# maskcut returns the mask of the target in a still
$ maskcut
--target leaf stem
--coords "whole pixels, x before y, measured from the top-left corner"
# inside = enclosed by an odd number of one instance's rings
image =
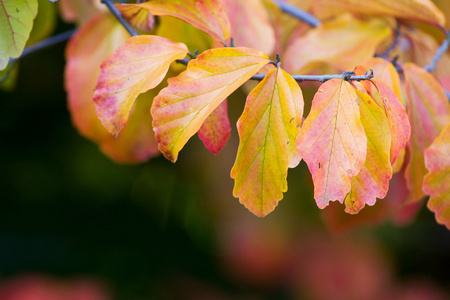
[[[447,50],[449,46],[450,40],[450,31],[448,32],[446,32],[446,37],[439,48],[437,50],[435,55],[430,63],[423,68],[428,72],[432,72],[431,71],[435,70],[438,62],[441,58],[442,56]]]
[[[305,22],[311,26],[313,27],[317,27],[321,25],[321,21],[314,16],[299,8],[286,2],[285,2],[278,0],[273,0],[273,3],[277,5],[283,12],[292,16],[300,20]]]
[[[116,7],[114,5],[111,0],[101,0],[101,2],[107,6],[110,11],[121,24],[128,32],[131,36],[138,36],[139,34],[123,17]]]

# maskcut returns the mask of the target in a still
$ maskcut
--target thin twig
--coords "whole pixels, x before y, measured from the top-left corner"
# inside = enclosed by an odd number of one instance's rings
[[[288,14],[300,20],[305,22],[311,26],[313,27],[317,27],[321,25],[321,21],[312,15],[301,9],[286,2],[285,2],[278,0],[273,0],[273,3],[277,5],[283,12]]]
[[[400,40],[400,25],[398,21],[394,32],[394,37],[393,41],[389,47],[382,53],[375,56],[383,58],[387,60],[391,52],[397,47]]]
[[[2,82],[9,78],[11,72],[14,66],[12,65],[21,59],[37,51],[50,47],[67,40],[78,30],[73,28],[72,30],[67,31],[48,38],[38,42],[24,49],[20,57],[11,59],[9,60],[8,64],[10,64],[10,68],[8,70],[6,75],[0,78],[0,82]]]
[[[446,39],[442,42],[441,46],[437,49],[435,56],[432,59],[431,63],[425,66],[424,69],[428,72],[435,70],[438,62],[441,58],[444,53],[445,53],[449,46],[450,40],[450,31],[446,33]]]
[[[325,82],[332,79],[343,79],[351,81],[354,80],[358,81],[365,80],[369,80],[373,78],[374,77],[373,73],[362,75],[355,76],[355,75],[350,76],[346,76],[346,72],[342,73],[344,74],[322,75],[295,75],[291,76],[298,82],[309,81],[314,81]],[[265,74],[257,74],[250,78],[253,80],[261,81],[265,78]]]
[[[115,17],[128,32],[131,36],[136,36],[140,34],[126,21],[118,10],[114,5],[111,0],[101,0],[101,2],[107,6],[111,12]]]

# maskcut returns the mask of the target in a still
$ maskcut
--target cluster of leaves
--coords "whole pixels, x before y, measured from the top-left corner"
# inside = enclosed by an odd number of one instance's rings
[[[438,221],[450,227],[450,148],[450,105],[443,88],[448,80],[448,70],[439,66],[432,75],[423,68],[435,55],[439,45],[430,33],[436,34],[434,28],[444,29],[445,17],[429,0],[369,1],[342,0],[288,1],[293,5],[309,11],[324,21],[319,27],[312,28],[282,13],[279,1],[195,0],[162,1],[154,0],[137,4],[115,4],[122,16],[143,34],[130,37],[112,15],[101,11],[101,6],[77,5],[78,1],[61,0],[61,10],[66,19],[78,21],[81,28],[67,46],[66,87],[70,109],[74,124],[83,135],[98,143],[105,153],[120,162],[136,162],[145,160],[160,152],[168,159],[175,162],[181,149],[196,132],[209,151],[215,154],[221,150],[229,138],[231,129],[227,109],[227,97],[251,79],[263,79],[248,94],[244,110],[237,123],[240,142],[235,163],[230,176],[236,180],[233,193],[255,215],[264,216],[272,212],[287,190],[287,169],[295,167],[304,159],[313,177],[315,199],[319,208],[325,208],[331,200],[345,203],[345,212],[352,214],[386,196],[392,174],[399,172],[405,179],[404,204],[418,202],[427,194],[431,195],[428,207],[435,213]],[[9,59],[18,57],[26,44],[20,38],[28,34],[37,8],[36,0],[0,1],[6,5],[0,18],[20,19],[23,27],[10,23],[8,43],[0,49],[0,67],[4,69]],[[304,119],[304,102],[301,88],[296,81],[307,78],[289,75],[316,72],[340,72],[354,69],[354,75],[365,75],[368,80],[358,81],[346,72],[338,79],[321,78],[322,84],[315,95],[309,112]],[[432,24],[432,29],[418,29],[417,22]],[[281,54],[282,62],[269,60],[276,52]],[[441,65],[450,63],[449,54],[444,54]],[[394,64],[386,58],[391,55],[399,58]],[[160,87],[165,78],[169,78],[167,88]],[[22,13],[28,6],[33,13]],[[189,50],[199,50],[200,54],[192,54]],[[370,80],[370,68],[376,77]],[[385,58],[372,58],[377,53]],[[412,61],[402,65],[399,61]]]

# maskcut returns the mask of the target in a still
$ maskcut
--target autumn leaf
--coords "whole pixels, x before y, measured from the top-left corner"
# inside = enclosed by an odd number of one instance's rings
[[[298,165],[301,159],[295,144],[295,140],[301,125],[304,105],[302,93],[296,81],[287,73],[281,69],[269,71],[266,76],[248,96],[244,111],[237,124],[240,140],[236,161],[231,171],[231,177],[235,179],[233,195],[253,213],[258,216],[262,217],[272,212],[287,190],[287,170]]]
[[[107,130],[115,136],[117,136],[126,123],[131,109],[137,96],[142,93],[157,86],[164,78],[172,62],[178,59],[184,58],[188,51],[184,44],[176,43],[162,37],[146,35],[130,37],[124,45],[120,47],[112,54],[107,57],[101,66],[101,70],[94,96],[94,100],[97,115]]]
[[[244,1],[228,0],[220,0],[229,17],[231,26],[231,35],[236,46],[245,46],[257,49],[267,54],[273,53],[275,46],[275,34],[274,29],[270,23],[268,13],[261,0],[248,0]]]
[[[397,158],[401,154],[405,147],[407,141],[409,140],[411,132],[411,128],[405,108],[394,92],[381,80],[374,79],[373,81],[378,91],[377,97],[380,101],[379,105],[384,108],[385,113],[389,122],[392,141],[390,148],[390,158],[391,164],[394,164]]]
[[[117,5],[116,7],[125,19],[133,26],[140,30],[145,31],[150,31],[153,27],[155,22],[155,18],[153,14],[151,14],[149,10],[143,9],[136,5]]]
[[[38,6],[37,0],[19,0],[15,1],[7,0],[0,0],[0,34],[1,38],[0,49],[0,70],[5,70],[10,58],[18,58],[22,53],[33,26],[33,21],[37,14]]]
[[[181,1],[177,0],[152,0],[150,1],[138,4],[116,4],[115,6],[122,11],[127,9],[131,9],[130,7],[146,10],[155,15],[166,15],[178,18],[206,32],[219,42],[225,43],[230,34],[230,25],[229,20],[219,0],[205,0],[201,1],[191,0],[185,0]]]
[[[389,185],[389,181],[392,176],[392,169],[390,159],[391,136],[390,129],[390,125],[383,108],[378,106],[372,98],[367,94],[356,91],[358,98],[361,119],[367,138],[367,155],[364,163],[358,175],[352,177],[351,190],[345,200],[346,210],[347,213],[356,214],[367,204],[371,206],[375,204],[377,198],[384,198],[388,190]]]
[[[343,17],[329,22],[325,22],[320,26],[311,30],[291,43],[283,56],[286,70],[292,73],[308,73],[320,64],[328,64],[342,71],[350,70],[364,61],[373,56],[378,45],[385,39],[389,37],[391,30],[386,22],[380,19],[371,19],[367,21],[358,20],[348,15],[344,15]]]
[[[365,61],[363,64],[368,70],[372,70],[374,74],[374,78],[383,82],[389,89],[393,91],[399,100],[403,103],[401,91],[400,80],[398,73],[394,66],[391,62],[381,58],[377,57],[373,57]],[[366,82],[370,84],[367,80]]]
[[[174,162],[177,160],[178,154],[191,136],[195,134],[212,111],[234,91],[270,61],[264,53],[250,48],[216,48],[204,52],[189,63],[186,70],[178,76],[168,80],[169,86],[161,91],[154,101],[151,112],[153,117],[153,125],[160,151],[164,154],[166,158]]]
[[[450,230],[450,122],[442,131],[438,137],[434,141],[425,151],[425,163],[426,167],[430,172],[424,177],[423,191],[431,196],[427,205],[430,210],[435,213],[437,222],[444,225]]]
[[[73,124],[82,135],[99,144],[102,151],[114,160],[127,163],[147,160],[150,157],[157,154],[157,146],[151,128],[151,117],[148,112],[150,104],[143,105],[150,100],[145,95],[141,104],[138,99],[128,125],[116,140],[102,125],[96,114],[93,99],[97,79],[100,73],[100,65],[105,58],[128,39],[129,35],[113,16],[105,15],[98,15],[82,26],[69,41],[66,51],[65,86],[68,97],[68,106]],[[139,110],[145,109],[145,115]]]
[[[82,26],[88,22],[93,18],[100,14],[105,13],[109,10],[106,5],[97,0],[61,0],[58,2],[61,18],[66,22],[75,22],[78,26]]]
[[[315,198],[319,208],[325,208],[331,200],[343,203],[344,199],[350,191],[352,178],[358,174],[366,159],[367,139],[360,115],[356,92],[348,82],[336,79],[328,81],[322,85],[314,97],[311,110],[302,127],[296,141],[300,154],[307,164],[312,175],[315,188]]]
[[[408,106],[407,110],[409,119],[411,123],[411,137],[407,145],[408,145],[410,156],[405,173],[408,186],[413,191],[413,201],[419,201],[424,195],[422,188],[423,182],[423,178],[428,172],[425,166],[424,158],[423,154],[425,149],[429,147],[442,130],[450,121],[450,105],[443,89],[434,77],[423,69],[412,63],[408,63],[403,66],[405,77],[405,86],[408,102]]]
[[[390,16],[410,20],[425,22],[438,26],[443,27],[445,23],[445,16],[435,5],[432,1],[428,0],[373,0],[369,1],[349,0],[308,0],[314,3],[315,8],[314,12],[318,13],[324,17],[328,17],[332,14],[335,14],[347,12],[358,13],[365,16],[370,15],[375,15]]]
[[[227,100],[225,100],[208,116],[198,131],[198,135],[206,147],[211,153],[216,154],[220,152],[220,151],[226,143],[230,136],[231,127],[230,126],[230,122],[228,116],[227,104]]]

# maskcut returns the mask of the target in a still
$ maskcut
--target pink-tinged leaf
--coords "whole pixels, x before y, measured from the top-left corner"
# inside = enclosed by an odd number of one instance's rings
[[[377,198],[381,199],[385,197],[389,186],[389,181],[392,176],[392,169],[390,159],[391,136],[389,122],[383,108],[378,106],[372,98],[367,94],[356,91],[360,109],[361,121],[364,127],[367,138],[367,155],[364,163],[358,175],[352,177],[351,190],[345,200],[346,212],[352,214],[356,214],[367,204],[371,206],[375,204]]]
[[[4,70],[9,62],[10,58],[16,58],[21,55],[29,36],[33,26],[33,21],[37,14],[38,8],[37,0],[18,0],[14,1],[8,0],[0,0],[0,70]]]
[[[390,131],[392,136],[392,141],[390,149],[390,158],[391,164],[394,164],[397,158],[402,152],[406,145],[406,142],[410,139],[411,129],[408,116],[403,105],[394,92],[382,81],[375,79],[373,81],[378,90],[379,95],[379,99],[388,119],[390,127]]]
[[[422,189],[423,182],[423,178],[428,172],[425,166],[424,157],[424,150],[429,147],[442,130],[450,121],[450,105],[445,93],[437,80],[422,68],[410,63],[408,63],[403,66],[405,77],[405,87],[408,104],[407,110],[411,126],[411,137],[407,145],[410,153],[405,173],[408,186],[413,191],[413,197],[412,201],[418,201],[425,195]]]
[[[330,201],[338,201],[342,203],[350,191],[352,178],[358,174],[366,158],[367,140],[364,128],[360,118],[360,113],[355,90],[348,82],[335,79],[327,82],[322,85],[314,97],[311,110],[302,127],[296,141],[301,157],[305,160],[312,175],[315,188],[315,198],[319,208],[325,208]]]
[[[270,22],[267,11],[262,2],[262,0],[248,0],[244,1],[228,0],[220,0],[229,17],[231,26],[231,37],[233,37],[234,43],[237,46],[245,46],[257,49],[267,54],[273,53],[275,46],[275,32]]]
[[[105,59],[101,65],[101,70],[94,96],[94,100],[97,115],[106,129],[115,136],[119,135],[120,130],[125,126],[130,112],[138,95],[157,86],[164,78],[172,62],[178,59],[184,58],[188,51],[187,47],[184,44],[176,43],[162,37],[146,35],[132,37],[123,45]]]
[[[206,147],[211,153],[216,154],[220,152],[220,151],[226,143],[230,136],[231,127],[230,126],[230,122],[228,116],[227,104],[227,100],[225,100],[208,116],[198,131],[198,135]]]
[[[216,48],[204,52],[188,64],[187,69],[178,76],[168,80],[169,86],[161,91],[154,101],[151,112],[153,117],[153,125],[160,151],[164,154],[166,158],[174,162],[177,160],[178,154],[190,137],[196,133],[209,115],[234,91],[269,62],[267,56],[262,52],[249,48]]]
[[[391,30],[387,22],[379,19],[371,19],[368,21],[359,20],[348,15],[344,15],[336,20],[325,22],[320,26],[311,30],[307,33],[294,41],[289,46],[283,56],[286,70],[293,73],[308,73],[321,64],[326,64],[340,70],[350,70],[364,61],[373,56],[378,45],[384,40],[389,37]]]
[[[90,21],[93,17],[97,16],[102,13],[106,13],[108,10],[107,6],[98,0],[60,0],[58,1],[61,18],[66,22],[74,22],[81,26]]]
[[[219,0],[204,0],[200,1],[196,0],[150,0],[150,1],[138,4],[118,4],[114,5],[120,10],[129,9],[128,7],[134,7],[140,9],[146,10],[155,15],[166,15],[178,18],[206,32],[219,42],[225,43],[230,34],[230,25],[228,17],[223,8]]]
[[[116,6],[124,18],[133,26],[140,30],[145,31],[149,31],[153,28],[155,21],[155,16],[148,11],[150,10],[143,9],[135,5],[123,5],[117,4]]]
[[[430,172],[424,177],[423,191],[431,196],[427,205],[430,210],[435,213],[437,222],[444,225],[450,230],[450,122],[442,131],[438,137],[434,141],[430,147],[425,150],[425,163],[426,167]]]
[[[100,65],[105,58],[128,39],[129,35],[112,15],[100,15],[87,22],[69,41],[66,52],[65,86],[68,97],[68,107],[74,125],[82,135],[99,144],[100,148],[112,159],[122,162],[134,162],[143,161],[156,154],[157,146],[151,130],[151,117],[146,107],[140,105],[138,100],[129,124],[116,140],[102,125],[95,113],[95,107],[93,100],[96,81],[100,73]],[[145,116],[140,110],[145,109]]]
[[[369,70],[372,69],[374,73],[374,78],[383,81],[387,87],[394,92],[398,99],[402,100],[401,88],[400,83],[400,79],[397,71],[392,63],[382,58],[377,57],[375,58],[370,58],[369,60],[365,61],[363,65]]]
[[[304,105],[302,93],[296,81],[287,73],[280,69],[269,71],[266,76],[248,96],[244,111],[237,124],[240,140],[236,161],[231,171],[231,177],[235,179],[233,195],[253,213],[258,216],[262,217],[273,211],[287,189],[287,174],[288,168],[297,166],[301,159],[295,144],[295,140],[301,125]]]

